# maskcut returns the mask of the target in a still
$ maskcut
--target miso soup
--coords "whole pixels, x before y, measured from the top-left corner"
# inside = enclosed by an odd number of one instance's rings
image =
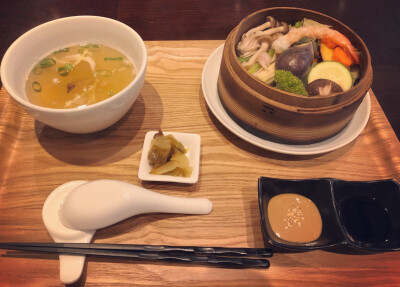
[[[122,90],[134,79],[136,74],[134,66],[123,54],[112,48],[103,45],[95,44],[82,44],[60,49],[53,52],[37,63],[28,76],[26,83],[26,93],[29,101],[34,104],[45,107],[62,109],[80,107],[90,105],[104,100],[111,97]]]

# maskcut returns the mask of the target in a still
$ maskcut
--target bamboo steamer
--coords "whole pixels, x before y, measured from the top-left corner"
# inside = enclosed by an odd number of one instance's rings
[[[278,7],[260,10],[244,18],[231,32],[228,36],[225,43],[218,80],[218,89],[221,100],[225,108],[233,117],[249,126],[265,133],[279,142],[295,144],[302,144],[318,142],[328,138],[340,132],[351,120],[371,85],[373,76],[370,54],[364,42],[355,32],[345,25],[332,17],[313,11],[299,8]],[[266,16],[271,16],[279,21],[292,24],[304,18],[308,18],[330,26],[346,36],[361,54],[360,58],[361,68],[361,76],[359,82],[349,90],[341,93],[324,96],[316,96],[310,97],[284,92],[262,82],[247,72],[237,59],[236,47],[243,33],[256,26],[266,22]]]

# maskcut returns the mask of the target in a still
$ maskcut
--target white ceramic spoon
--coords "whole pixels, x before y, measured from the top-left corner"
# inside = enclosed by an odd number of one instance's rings
[[[212,210],[212,203],[206,198],[186,198],[164,195],[124,182],[113,180],[96,180],[91,182],[81,181],[75,181],[66,183],[55,189],[49,196],[44,205],[42,215],[45,226],[55,242],[66,242],[89,243],[97,229],[103,228],[135,215],[153,212],[195,214],[209,214]],[[67,255],[60,255],[60,279],[65,284],[71,284],[80,278],[84,266],[85,256]]]
[[[91,240],[96,230],[86,231],[75,230],[68,228],[62,224],[59,218],[59,212],[66,196],[75,188],[87,182],[85,181],[70,181],[58,187],[49,195],[44,204],[42,212],[42,216],[45,227],[55,242],[78,243],[90,243]],[[84,267],[85,259],[85,255],[67,255],[59,254],[60,268],[60,280],[65,284],[71,284],[77,281],[80,277]]]
[[[77,187],[69,193],[65,200],[59,214],[61,222],[66,226],[73,229],[82,230],[93,230],[103,228],[121,221],[125,219],[139,214],[156,212],[165,213],[196,214],[209,214],[212,210],[212,203],[208,199],[202,198],[187,198],[170,196],[151,191],[147,189],[131,184],[125,182],[114,180],[96,180],[88,182]]]

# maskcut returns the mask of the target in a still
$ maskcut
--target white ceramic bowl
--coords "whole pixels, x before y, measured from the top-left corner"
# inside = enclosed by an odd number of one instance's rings
[[[77,16],[58,19],[42,24],[25,33],[14,42],[4,55],[1,65],[1,77],[3,85],[11,97],[38,121],[57,129],[73,133],[89,133],[98,131],[106,128],[117,122],[131,107],[137,98],[143,85],[147,66],[147,52],[143,41],[139,35],[127,25],[112,19],[94,16]],[[80,108],[66,109],[55,109],[38,106],[29,102],[25,93],[25,82],[29,73],[36,64],[51,52],[64,47],[82,43],[96,43],[106,45],[117,49],[130,59],[136,70],[136,77],[127,87],[117,94],[101,102]]]

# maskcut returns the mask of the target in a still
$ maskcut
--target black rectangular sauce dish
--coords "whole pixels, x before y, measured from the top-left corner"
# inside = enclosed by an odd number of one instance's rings
[[[370,181],[347,181],[330,178],[308,179],[283,179],[264,177],[260,177],[258,183],[258,194],[262,228],[265,238],[270,245],[285,249],[304,251],[333,248],[333,247],[346,246],[362,251],[375,252],[400,251],[400,184],[393,179]],[[317,207],[320,213],[322,221],[322,232],[318,239],[307,243],[290,242],[280,238],[273,232],[269,222],[267,208],[270,198],[283,193],[292,193],[301,195],[310,199]]]

